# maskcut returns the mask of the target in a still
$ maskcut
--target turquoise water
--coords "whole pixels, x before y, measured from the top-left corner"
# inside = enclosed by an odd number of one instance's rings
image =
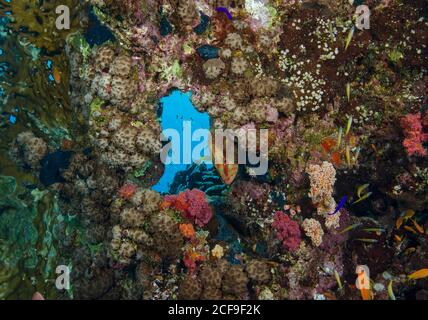
[[[177,173],[185,170],[190,166],[192,162],[201,163],[206,163],[208,167],[212,167],[210,160],[204,160],[209,157],[208,140],[208,134],[203,134],[195,141],[190,141],[193,134],[200,129],[210,130],[210,118],[208,114],[199,112],[193,105],[191,101],[191,92],[184,93],[178,90],[174,90],[170,95],[161,99],[161,106],[162,110],[161,119],[161,127],[165,135],[171,139],[172,147],[168,156],[179,156],[179,163],[166,164],[164,173],[158,183],[151,188],[159,193],[168,193],[171,185]],[[196,147],[201,141],[205,147],[200,153],[192,154]],[[169,129],[175,129],[178,133],[179,139],[168,134]]]

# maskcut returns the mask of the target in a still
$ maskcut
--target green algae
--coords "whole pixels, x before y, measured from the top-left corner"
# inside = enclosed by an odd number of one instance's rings
[[[388,53],[388,57],[391,62],[395,64],[399,63],[404,57],[403,53],[400,50],[396,49],[394,50],[393,50]]]
[[[12,142],[20,132],[30,130],[47,141],[52,149],[59,149],[64,139],[71,140],[76,132],[74,124],[79,115],[70,107],[69,88],[69,65],[64,51],[59,50],[65,44],[64,40],[69,33],[39,35],[10,32],[9,28],[14,29],[21,20],[24,27],[34,16],[23,9],[24,2],[14,1],[12,13],[14,20],[7,26],[2,26],[1,34],[4,40],[2,47],[4,53],[3,57],[10,65],[10,70],[1,84],[5,92],[0,107],[0,111],[11,112],[17,108],[17,123],[0,128],[0,284],[0,299],[29,299],[35,291],[39,291],[48,299],[58,298],[59,291],[55,288],[56,270],[57,265],[63,264],[63,252],[58,251],[59,245],[57,236],[65,224],[65,232],[69,234],[77,228],[71,219],[61,213],[58,202],[58,198],[54,191],[34,189],[30,190],[23,186],[31,185],[35,188],[38,184],[37,173],[21,167],[9,155],[8,151]],[[49,81],[49,75],[53,70],[46,67],[47,58],[60,73],[60,82]],[[53,19],[56,15],[54,11],[46,11]],[[46,50],[57,50],[46,57]],[[0,11],[4,10],[4,1],[0,1]],[[65,1],[71,4],[76,1]],[[74,18],[73,26],[77,22]]]
[[[148,169],[152,166],[153,162],[149,160],[149,161],[146,162],[143,167],[137,169],[133,172],[133,176],[136,178],[143,177],[146,173]]]
[[[23,40],[30,42],[37,48],[42,48],[48,51],[53,52],[62,48],[65,42],[67,35],[75,31],[79,26],[80,20],[78,16],[86,3],[76,0],[36,1],[10,1],[0,0],[0,12],[2,16],[8,16],[11,21],[10,26],[16,33],[20,33]],[[74,9],[70,11],[71,19],[70,30],[57,30],[55,22],[58,16],[55,12],[56,7],[60,5],[64,5]],[[6,15],[10,11],[13,15]]]
[[[81,32],[77,32],[68,36],[67,41],[67,43],[73,47],[73,49],[80,53],[82,55],[84,64],[87,64],[91,51],[90,45],[88,43]]]
[[[0,299],[29,299],[35,290],[45,293],[47,297],[55,298],[57,293],[52,281],[46,279],[55,280],[54,270],[58,263],[58,256],[52,234],[52,230],[58,220],[59,210],[52,194],[48,191],[41,191],[35,188],[29,195],[29,191],[18,195],[15,177],[0,176],[0,190],[4,191],[0,200],[0,255],[2,259],[0,263],[0,277],[2,281],[0,292]]]
[[[14,177],[6,176],[0,176],[0,199],[4,198],[12,194],[16,191],[16,180]]]

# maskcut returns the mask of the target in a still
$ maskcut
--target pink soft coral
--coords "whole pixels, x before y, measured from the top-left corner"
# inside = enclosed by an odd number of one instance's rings
[[[282,241],[283,248],[290,251],[294,251],[298,249],[300,245],[301,239],[301,234],[298,223],[292,220],[288,215],[281,211],[277,211],[275,214],[274,219],[272,226],[276,230],[277,234],[277,238]]]
[[[208,223],[212,217],[212,210],[208,203],[206,198],[205,193],[197,189],[193,189],[191,190],[187,189],[184,191],[177,195],[167,195],[164,200],[163,207],[171,207],[183,213],[184,218],[191,220],[199,226],[202,227]]]
[[[409,114],[405,116],[400,119],[400,124],[403,129],[405,137],[403,144],[409,156],[415,155],[426,156],[427,153],[422,144],[428,140],[428,134],[423,133],[423,126],[421,120],[421,116],[420,112],[415,114]]]

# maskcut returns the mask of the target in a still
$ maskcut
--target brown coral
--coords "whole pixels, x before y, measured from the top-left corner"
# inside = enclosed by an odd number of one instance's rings
[[[37,137],[30,131],[26,131],[19,134],[15,140],[15,145],[12,151],[15,157],[19,159],[23,159],[24,163],[33,168],[37,168],[40,166],[40,162],[46,154],[48,150],[47,145],[43,139]]]
[[[178,298],[184,300],[195,300],[199,299],[202,292],[202,287],[199,281],[195,276],[189,275],[185,275],[181,282],[180,281],[179,289]]]
[[[223,279],[222,288],[223,293],[235,295],[236,297],[241,298],[248,292],[247,286],[248,282],[248,278],[244,271],[242,267],[238,265],[231,265],[225,274]]]
[[[245,269],[246,273],[247,272],[249,278],[253,281],[258,284],[265,284],[271,281],[271,276],[270,269],[268,264],[260,260],[257,260],[253,259],[255,260],[251,260],[246,264]]]
[[[204,289],[209,288],[220,288],[221,286],[222,275],[220,271],[208,265],[205,265],[202,269],[199,276],[202,284],[203,284],[204,288]]]
[[[169,257],[175,257],[179,254],[184,241],[182,236],[179,230],[178,224],[173,218],[174,211],[169,210],[164,210],[152,216],[150,223],[152,235],[154,241],[154,245],[162,256]]]

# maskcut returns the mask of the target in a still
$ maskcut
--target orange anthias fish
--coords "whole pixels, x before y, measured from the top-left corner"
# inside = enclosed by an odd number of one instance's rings
[[[404,229],[411,232],[415,234],[418,234],[416,230],[413,228],[409,226],[404,226]]]
[[[336,140],[329,138],[325,138],[321,143],[322,148],[328,153],[330,152],[334,145],[336,145]]]
[[[53,72],[53,77],[56,83],[59,84],[61,83],[61,73],[58,68],[54,67]]]
[[[419,233],[423,234],[424,232],[424,228],[413,219],[410,220],[413,222],[414,226]]]
[[[424,268],[417,271],[408,276],[409,280],[414,280],[424,278],[428,276],[428,268]]]
[[[365,300],[371,300],[373,299],[373,295],[371,289],[367,289],[361,288],[363,289],[360,289],[362,299]]]
[[[340,166],[341,162],[340,158],[340,154],[338,152],[334,152],[333,154],[332,152],[331,158],[332,162],[337,166]]]
[[[396,224],[396,229],[399,229],[403,223],[414,216],[415,212],[415,211],[410,209],[408,210],[407,210],[397,219]]]

